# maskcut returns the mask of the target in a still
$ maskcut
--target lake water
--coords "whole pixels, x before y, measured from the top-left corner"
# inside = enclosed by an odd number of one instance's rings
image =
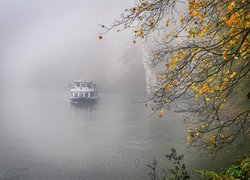
[[[189,153],[185,144],[186,125],[183,123],[182,116],[173,112],[166,113],[166,119],[159,119],[157,114],[154,115],[152,111],[139,102],[145,99],[145,93],[101,92],[101,97],[98,102],[94,104],[81,106],[70,103],[68,99],[69,95],[69,91],[47,90],[36,90],[4,90],[1,92],[0,113],[0,179],[92,179],[96,180],[103,179],[149,179],[148,173],[149,169],[145,166],[152,162],[153,158],[159,159],[159,166],[168,166],[169,164],[164,157],[170,150],[173,147],[177,148],[177,152],[185,155],[185,161],[190,169],[196,168],[201,169],[205,168],[212,169],[217,169],[231,162],[230,154],[226,152],[221,153],[214,159],[196,154]]]

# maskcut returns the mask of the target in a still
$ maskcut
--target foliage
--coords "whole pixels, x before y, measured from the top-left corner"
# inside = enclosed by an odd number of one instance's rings
[[[186,112],[189,125],[187,139],[187,143],[198,149],[204,150],[210,153],[215,152],[240,138],[240,134],[250,134],[249,84],[250,60],[250,1],[244,0],[188,0],[184,1],[178,0],[139,0],[135,2],[135,7],[126,10],[121,16],[111,27],[101,26],[104,30],[102,34],[116,27],[121,27],[116,31],[120,31],[128,28],[132,29],[135,36],[133,42],[136,43],[138,39],[146,39],[153,32],[154,37],[156,45],[152,50],[149,61],[153,67],[157,65],[162,67],[162,71],[156,78],[157,82],[151,87],[151,95],[148,100],[152,102],[153,109],[159,111],[161,119],[167,110],[174,106],[178,107],[182,112]],[[180,98],[188,98],[192,104],[188,108],[180,107],[176,100]],[[243,93],[247,93],[240,96],[240,99],[244,99],[244,106],[239,107],[239,105],[232,106],[235,96]],[[188,12],[178,12],[179,7],[185,7]],[[157,32],[156,37],[154,33]]]
[[[224,170],[219,173],[218,173],[211,171],[194,171],[194,173],[199,174],[201,175],[203,179],[213,179],[218,180],[235,179],[241,179],[248,180],[250,176],[250,156],[246,156],[244,160],[236,164],[231,165],[228,169]]]
[[[177,150],[173,148],[172,147],[170,155],[166,155],[167,160],[171,162],[171,168],[167,169],[162,169],[161,172],[157,166],[158,164],[156,160],[154,159],[152,164],[148,164],[147,166],[152,170],[149,174],[149,175],[152,180],[185,180],[191,179],[191,178],[190,174],[186,168],[185,163],[182,162],[184,157],[183,155],[177,155],[176,151]],[[250,174],[250,155],[248,154],[244,156],[243,160],[236,162],[226,169],[222,169],[220,172],[208,171],[197,170],[193,170],[193,173],[200,176],[199,180],[200,179],[209,180],[231,180],[236,179],[249,180]]]
[[[152,164],[149,164],[148,167],[153,171],[149,173],[149,175],[152,180],[162,179],[165,180],[186,180],[190,179],[190,177],[185,165],[182,161],[184,156],[182,155],[177,156],[176,149],[172,148],[171,151],[172,152],[168,155],[166,155],[167,160],[171,162],[172,166],[167,172],[166,169],[162,169],[162,175],[159,175],[156,170],[157,170],[157,161],[154,159]]]

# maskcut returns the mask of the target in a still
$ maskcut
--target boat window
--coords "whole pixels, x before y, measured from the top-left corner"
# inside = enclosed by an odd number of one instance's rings
[[[85,92],[85,97],[88,97],[89,95],[89,93],[87,92]]]
[[[78,83],[75,83],[76,88],[77,87],[80,87],[80,83],[76,82]]]
[[[76,92],[74,92],[74,97],[78,97],[78,93]]]
[[[79,92],[78,95],[79,93],[79,97],[83,97],[83,92]]]

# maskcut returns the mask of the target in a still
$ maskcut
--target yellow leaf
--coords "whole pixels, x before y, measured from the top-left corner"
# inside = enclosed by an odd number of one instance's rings
[[[166,23],[166,27],[168,27],[170,23],[170,20],[167,20]]]
[[[225,137],[225,135],[221,133],[220,136],[223,140]]]
[[[230,75],[230,78],[236,77],[234,76],[238,73],[234,72]]]
[[[167,77],[167,75],[165,73],[163,76],[162,74],[162,79],[166,79]]]
[[[162,109],[161,109],[159,113],[159,117],[162,118],[164,115],[164,113]]]
[[[197,35],[200,37],[204,36],[203,35],[202,31],[201,33],[200,31]]]
[[[191,16],[195,17],[199,15],[200,13],[200,12],[196,10],[197,11],[193,11],[191,14]]]

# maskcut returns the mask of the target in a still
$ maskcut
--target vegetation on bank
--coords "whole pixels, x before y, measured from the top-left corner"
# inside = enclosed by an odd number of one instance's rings
[[[149,172],[149,176],[150,176],[152,180],[186,180],[190,179],[190,174],[186,168],[186,166],[184,162],[183,161],[184,156],[182,155],[177,155],[176,149],[172,148],[170,154],[166,155],[167,160],[171,162],[172,167],[168,169],[162,168],[163,169],[159,169],[157,166],[158,162],[154,159],[152,164],[148,164],[148,166],[151,170],[151,172]]]
[[[166,156],[167,160],[171,162],[171,168],[167,169],[161,168],[157,167],[158,162],[154,159],[152,164],[147,165],[150,169],[149,175],[152,180],[187,180],[192,179],[193,176],[197,177],[197,175],[199,179],[208,180],[233,180],[237,179],[244,180],[250,180],[250,154],[245,155],[241,160],[239,160],[225,169],[221,169],[219,172],[202,170],[193,170],[193,172],[189,172],[184,162],[183,163],[184,156],[182,155],[177,155],[176,149],[172,148],[170,154]]]
[[[250,156],[248,155],[244,157],[244,159],[238,162],[237,162],[226,169],[224,169],[217,173],[218,172],[210,171],[203,171],[195,170],[194,173],[199,174],[200,174],[203,179],[210,180],[231,180],[235,179],[248,180],[250,179]]]

